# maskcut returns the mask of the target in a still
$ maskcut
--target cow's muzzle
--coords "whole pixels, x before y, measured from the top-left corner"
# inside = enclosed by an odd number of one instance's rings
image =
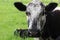
[[[16,32],[15,30],[14,35],[16,35],[22,37],[40,37],[41,35],[40,30],[34,30],[36,31],[29,29],[30,30],[26,29],[16,29]]]

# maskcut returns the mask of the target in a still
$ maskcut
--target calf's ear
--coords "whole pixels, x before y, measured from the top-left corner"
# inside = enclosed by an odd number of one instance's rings
[[[20,2],[15,2],[14,5],[18,10],[22,11],[26,11],[26,6]]]
[[[52,10],[56,8],[58,4],[53,2],[53,3],[48,4],[45,8],[46,11],[54,11]]]

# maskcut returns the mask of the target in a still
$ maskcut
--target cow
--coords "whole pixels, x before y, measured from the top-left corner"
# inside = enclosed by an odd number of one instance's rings
[[[28,30],[32,35],[37,34],[37,30],[40,30],[41,32],[41,36],[43,39],[44,40],[49,39],[47,40],[51,40],[48,38],[52,38],[54,40],[59,40],[60,36],[60,10],[54,10],[57,6],[58,4],[54,2],[50,3],[49,4],[45,6],[43,3],[38,0],[32,0],[32,2],[30,2],[27,6],[25,5],[21,2],[15,2],[14,5],[18,10],[26,12],[28,25]],[[40,36],[39,38],[34,39],[36,40],[40,40]],[[30,29],[30,30],[29,31],[29,29]]]

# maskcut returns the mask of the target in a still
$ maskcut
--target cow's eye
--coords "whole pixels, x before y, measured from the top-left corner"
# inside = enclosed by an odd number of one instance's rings
[[[27,17],[28,16],[32,14],[30,12],[26,12]]]

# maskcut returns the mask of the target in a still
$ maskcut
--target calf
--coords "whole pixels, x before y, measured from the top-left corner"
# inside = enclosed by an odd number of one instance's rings
[[[23,4],[20,2],[16,2],[14,3],[15,7],[21,11],[25,11],[27,16],[28,26],[28,32],[33,35],[37,34],[37,30],[40,30],[41,34],[40,36],[44,39],[45,40],[49,37],[53,38],[55,40],[55,39],[58,40],[56,38],[58,37],[59,39],[60,33],[60,10],[58,10],[52,11],[57,7],[57,3],[53,3],[55,2],[49,4],[46,6],[41,2],[38,0],[33,0],[32,2],[27,5],[27,6]],[[40,40],[40,38],[39,36],[39,40]],[[29,31],[29,29],[30,29],[30,30]],[[36,40],[37,40],[37,39],[36,38]]]

